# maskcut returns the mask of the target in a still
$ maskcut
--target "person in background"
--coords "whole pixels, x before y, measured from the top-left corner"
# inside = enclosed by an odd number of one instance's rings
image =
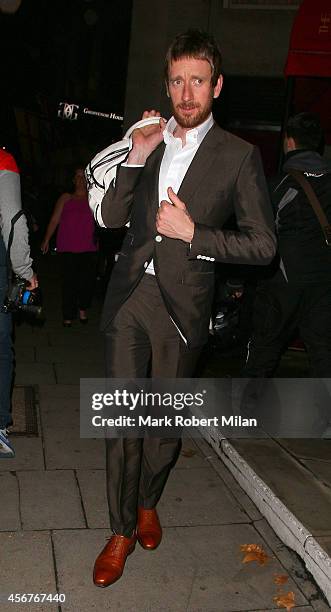
[[[98,248],[95,236],[95,226],[93,216],[89,207],[87,193],[84,169],[80,167],[75,170],[73,178],[74,189],[71,193],[67,192],[63,193],[57,201],[40,248],[45,255],[49,249],[49,242],[57,227],[56,247],[61,259],[63,326],[71,327],[73,319],[77,318],[77,311],[79,311],[79,319],[82,324],[86,324],[88,320],[87,310],[91,304],[96,276],[96,253]]]
[[[11,395],[14,353],[12,338],[12,316],[10,312],[3,312],[2,307],[6,295],[9,275],[7,248],[13,217],[22,209],[19,172],[14,158],[4,150],[0,148],[0,458],[10,458],[15,456],[15,451],[9,439],[9,432],[8,427],[12,425],[11,410]],[[10,263],[14,273],[27,281],[26,289],[33,290],[38,286],[38,280],[32,268],[28,238],[28,230],[25,217],[21,216],[15,224],[12,244],[10,250]]]
[[[253,316],[253,334],[249,343],[247,359],[243,372],[243,377],[272,377],[293,333],[298,330],[307,350],[312,377],[331,377],[331,245],[327,243],[319,221],[301,185],[291,174],[292,169],[301,172],[313,189],[328,220],[331,224],[331,164],[321,156],[324,138],[319,116],[313,113],[304,112],[289,118],[284,141],[285,160],[283,166],[283,174],[275,181],[271,194],[275,212],[279,255],[270,268],[270,274],[258,284]]]

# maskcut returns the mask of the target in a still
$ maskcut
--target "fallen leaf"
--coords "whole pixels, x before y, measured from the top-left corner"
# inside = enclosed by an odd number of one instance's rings
[[[245,544],[240,547],[242,552],[246,553],[244,559],[243,557],[242,563],[246,563],[254,561],[257,561],[259,565],[265,565],[270,558],[267,554],[262,547],[256,544]]]
[[[277,575],[277,573],[274,577],[274,583],[277,585],[282,585],[288,582],[289,577],[286,575]]]
[[[289,593],[282,595],[276,596],[272,599],[276,602],[278,607],[286,608],[287,612],[290,612],[291,609],[295,607],[295,596],[294,592],[289,592]]]
[[[191,449],[185,449],[181,451],[181,455],[185,457],[190,458],[194,456],[194,455],[198,453],[195,450]]]

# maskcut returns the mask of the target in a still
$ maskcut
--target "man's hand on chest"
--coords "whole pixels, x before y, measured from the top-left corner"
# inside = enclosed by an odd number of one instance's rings
[[[164,200],[161,201],[156,218],[156,228],[159,233],[168,237],[171,238],[183,240],[184,242],[191,243],[194,235],[194,223],[187,210],[184,202],[182,202],[174,192],[170,186],[167,191],[170,203]]]

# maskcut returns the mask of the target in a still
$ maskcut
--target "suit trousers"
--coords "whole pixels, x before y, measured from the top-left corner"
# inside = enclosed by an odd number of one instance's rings
[[[106,376],[113,378],[145,378],[149,376],[161,378],[178,378],[189,377],[193,375],[201,349],[188,350],[166,309],[156,279],[153,275],[145,274],[133,292],[118,311],[106,333]],[[159,500],[171,469],[175,464],[181,448],[181,440],[176,438],[146,438],[115,438],[106,440],[107,468],[107,491],[111,525],[113,532],[127,537],[131,536],[136,527],[137,507],[154,508]]]

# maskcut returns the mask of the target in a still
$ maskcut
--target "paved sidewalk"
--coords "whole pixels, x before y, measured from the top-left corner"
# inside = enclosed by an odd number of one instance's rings
[[[123,578],[108,589],[97,589],[92,582],[92,570],[95,558],[110,535],[105,488],[105,454],[104,441],[79,439],[79,377],[103,377],[103,351],[102,338],[97,329],[100,305],[97,301],[91,311],[89,324],[83,327],[78,322],[70,329],[62,328],[59,301],[59,282],[55,256],[49,256],[42,263],[40,277],[44,292],[46,323],[42,329],[23,324],[16,329],[16,384],[33,384],[39,387],[39,437],[12,436],[17,458],[0,461],[1,502],[0,507],[0,610],[4,612],[46,610],[85,612],[92,610],[117,610],[141,612],[211,612],[262,611],[279,609],[274,598],[283,593],[293,593],[294,610],[324,612],[329,608],[298,556],[283,545],[255,506],[208,444],[204,441],[186,440],[179,460],[169,479],[158,509],[164,530],[163,540],[157,551],[145,551],[138,546],[128,560]],[[4,598],[12,593],[60,593],[65,595],[65,603],[10,603]],[[257,544],[266,552],[269,560],[263,565],[253,562],[243,563],[244,554],[239,547],[245,544]],[[283,585],[275,584],[278,576],[287,576]]]

